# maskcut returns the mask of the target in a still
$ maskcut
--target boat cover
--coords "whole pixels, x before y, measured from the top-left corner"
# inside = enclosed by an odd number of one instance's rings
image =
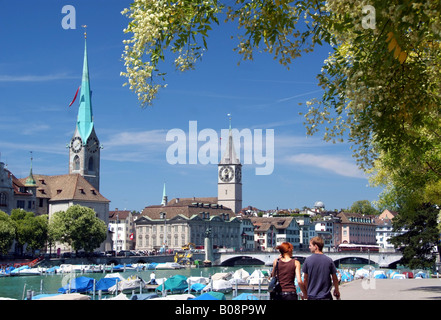
[[[164,289],[172,292],[182,292],[188,289],[188,284],[187,279],[185,276],[181,275],[176,275],[164,281]],[[156,291],[161,291],[163,290],[163,286],[161,283],[156,289]]]
[[[59,293],[67,293],[70,288],[70,293],[83,293],[93,291],[93,286],[94,280],[93,278],[85,277],[81,277],[75,278],[70,281],[70,283],[59,289],[58,290]]]

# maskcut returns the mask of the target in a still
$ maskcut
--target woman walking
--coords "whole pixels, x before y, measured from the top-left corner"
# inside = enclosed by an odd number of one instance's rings
[[[293,247],[291,243],[285,242],[275,248],[279,250],[281,255],[278,259],[274,259],[273,266],[271,277],[278,277],[279,282],[281,287],[281,292],[274,295],[273,300],[298,300],[298,298],[295,283],[295,279],[296,279],[303,295],[302,297],[306,295],[306,289],[301,277],[301,272],[300,274],[301,266],[298,260],[292,258]]]

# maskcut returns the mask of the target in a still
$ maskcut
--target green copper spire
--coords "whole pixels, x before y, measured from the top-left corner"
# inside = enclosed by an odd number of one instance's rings
[[[36,183],[36,182],[33,176],[32,169],[32,159],[33,161],[32,154],[32,150],[31,153],[31,162],[30,173],[26,180],[25,181],[25,186],[28,187],[33,187],[37,186]]]
[[[162,204],[161,202],[162,206],[166,206],[168,201],[168,198],[166,194],[166,184],[164,183],[163,191]]]
[[[80,98],[80,102],[77,121],[77,127],[84,144],[86,144],[89,137],[93,129],[93,118],[91,97],[91,93],[89,79],[89,74],[87,54],[87,47],[86,32],[85,35],[85,44],[84,55],[83,70],[81,87]]]

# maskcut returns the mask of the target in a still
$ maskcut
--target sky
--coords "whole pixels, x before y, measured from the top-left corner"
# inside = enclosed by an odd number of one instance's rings
[[[322,141],[320,134],[307,138],[303,117],[298,113],[306,111],[305,102],[315,97],[320,98],[322,92],[316,77],[331,49],[323,46],[295,60],[288,70],[266,53],[256,54],[254,60],[238,63],[241,57],[232,50],[237,43],[229,37],[236,31],[235,27],[222,24],[209,33],[208,48],[194,70],[182,73],[166,65],[168,87],[160,91],[158,98],[151,107],[141,108],[135,93],[122,86],[127,79],[119,75],[125,69],[121,57],[124,46],[123,41],[131,36],[123,32],[130,21],[120,13],[132,1],[120,0],[78,0],[12,1],[0,0],[0,159],[17,178],[28,177],[31,163],[35,174],[53,175],[68,174],[68,151],[66,147],[74,133],[79,101],[68,107],[81,81],[84,47],[83,25],[87,25],[87,45],[95,131],[103,147],[101,151],[100,193],[110,200],[110,210],[121,209],[141,211],[145,206],[161,204],[164,182],[168,198],[203,197],[217,197],[217,163],[206,164],[198,157],[196,163],[189,163],[191,154],[184,154],[187,163],[172,164],[166,153],[173,148],[174,141],[167,141],[167,135],[177,131],[182,132],[189,138],[191,125],[198,135],[206,129],[221,136],[221,131],[228,129],[231,115],[231,126],[242,132],[251,132],[253,142],[260,142],[274,132],[274,144],[264,145],[264,153],[274,151],[274,169],[266,174],[256,174],[258,168],[263,166],[258,157],[259,151],[253,147],[251,161],[245,164],[244,145],[236,146],[243,165],[243,207],[252,206],[262,210],[312,207],[316,201],[322,201],[328,210],[348,208],[357,200],[377,201],[381,189],[369,187],[367,177],[358,169],[348,143],[333,144]],[[74,30],[64,28],[62,22],[69,12],[62,10],[67,4],[75,8]],[[204,150],[205,141],[197,143],[197,151]]]

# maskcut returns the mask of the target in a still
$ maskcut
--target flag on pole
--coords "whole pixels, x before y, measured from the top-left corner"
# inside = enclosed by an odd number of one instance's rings
[[[69,105],[69,107],[74,103],[77,97],[79,91],[81,87],[82,86],[79,86],[72,101]]]

